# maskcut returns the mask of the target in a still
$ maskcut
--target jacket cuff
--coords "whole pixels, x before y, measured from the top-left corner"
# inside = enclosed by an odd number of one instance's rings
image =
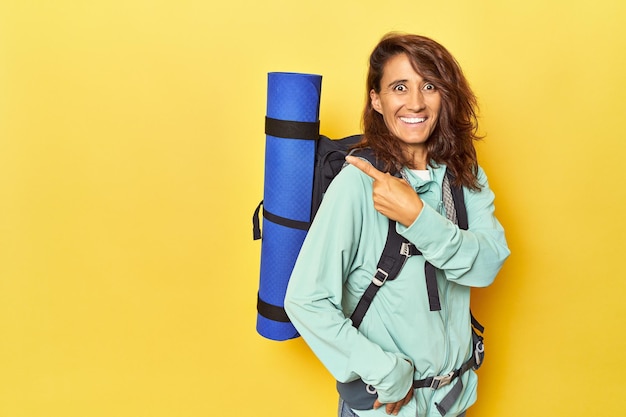
[[[414,222],[408,228],[399,223],[396,223],[396,231],[420,248],[427,248],[434,243],[442,241],[442,237],[450,233],[450,237],[454,235],[456,227],[448,220],[429,205],[425,204]]]
[[[381,380],[379,384],[374,385],[377,391],[379,401],[384,404],[397,402],[403,399],[412,387],[413,383],[414,369],[412,362],[406,356],[399,354],[395,354],[396,358],[396,365],[390,373]]]

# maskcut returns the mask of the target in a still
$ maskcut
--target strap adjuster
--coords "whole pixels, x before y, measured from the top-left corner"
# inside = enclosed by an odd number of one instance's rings
[[[403,242],[400,249],[400,254],[403,256],[407,257],[407,258],[411,256],[411,252],[410,249],[412,245],[412,244],[407,242]]]
[[[484,344],[482,340],[480,340],[476,343],[474,351],[474,359],[475,363],[473,367],[473,369],[477,370],[481,365],[482,363],[482,357],[484,353]]]
[[[454,371],[453,371],[445,375],[433,377],[433,380],[430,386],[431,389],[436,390],[440,388],[449,384],[452,380],[454,376]]]
[[[389,274],[380,268],[378,268],[376,273],[373,278],[372,281],[376,286],[380,287],[385,283],[388,278]]]

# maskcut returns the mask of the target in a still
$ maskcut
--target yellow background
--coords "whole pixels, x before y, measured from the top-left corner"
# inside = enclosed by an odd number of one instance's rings
[[[626,353],[623,252],[626,247],[624,164],[625,143],[626,3],[621,0],[434,1],[276,0],[256,1],[144,0],[2,0],[0,7],[0,417],[143,416],[334,416],[336,400],[332,379],[300,339],[281,343],[263,339],[255,331],[260,242],[251,240],[251,213],[262,196],[267,71],[322,73],[321,131],[334,138],[358,132],[367,55],[380,37],[390,29],[420,33],[438,39],[458,58],[480,99],[483,142],[478,145],[480,159],[497,194],[497,214],[504,225],[513,254],[493,286],[474,292],[474,310],[487,326],[487,362],[480,371],[479,401],[469,416],[617,416],[626,411],[624,364]]]

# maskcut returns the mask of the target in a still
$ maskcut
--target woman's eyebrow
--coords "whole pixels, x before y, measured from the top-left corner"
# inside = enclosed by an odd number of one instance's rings
[[[402,80],[397,80],[393,81],[387,85],[387,88],[393,87],[393,86],[398,84],[401,83],[405,83],[409,81],[405,79],[400,79]]]

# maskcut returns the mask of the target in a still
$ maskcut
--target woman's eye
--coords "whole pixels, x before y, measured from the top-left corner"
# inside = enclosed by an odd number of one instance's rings
[[[423,90],[429,90],[427,91],[436,90],[436,87],[431,83],[426,83],[423,88],[425,89]]]
[[[397,85],[394,88],[395,91],[403,92],[407,90],[407,87],[405,85],[401,84]]]

